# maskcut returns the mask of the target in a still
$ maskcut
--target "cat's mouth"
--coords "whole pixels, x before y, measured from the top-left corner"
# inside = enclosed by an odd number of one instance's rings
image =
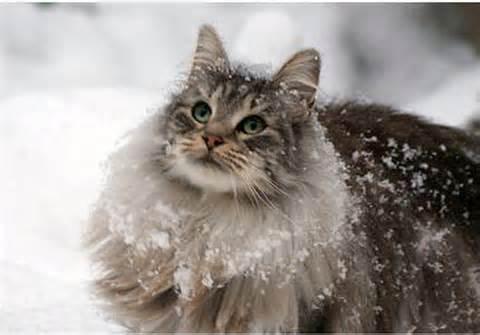
[[[225,166],[217,159],[216,159],[212,153],[207,153],[207,154],[200,157],[194,158],[194,162],[197,164],[202,165],[202,166],[218,170],[225,171]]]
[[[235,176],[225,163],[214,153],[207,153],[200,155],[187,155],[183,156],[183,159],[178,160],[174,167],[169,171],[173,175],[188,181],[189,183],[202,189],[222,193],[229,193],[239,188],[238,181]]]
[[[223,162],[221,158],[215,151],[201,150],[203,151],[191,152],[185,156],[189,162],[194,165],[199,167],[206,168],[210,169],[217,172],[227,172],[228,170],[227,166]]]

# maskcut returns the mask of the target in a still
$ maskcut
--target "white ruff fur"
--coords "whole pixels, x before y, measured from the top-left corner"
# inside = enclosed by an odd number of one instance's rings
[[[210,169],[197,163],[196,165],[187,159],[182,158],[177,161],[170,174],[189,181],[191,184],[196,185],[202,189],[209,190],[213,192],[222,193],[230,192],[236,188],[239,183],[238,177]]]
[[[211,191],[202,192],[163,174],[152,158],[159,155],[162,139],[155,134],[156,115],[147,121],[131,134],[126,144],[110,157],[110,172],[105,189],[92,216],[88,237],[91,245],[96,246],[92,257],[99,266],[97,290],[111,303],[112,316],[137,331],[177,332],[188,331],[217,332],[233,331],[252,332],[277,332],[298,328],[300,302],[304,302],[309,308],[321,307],[320,293],[329,292],[337,278],[340,256],[348,231],[346,223],[351,206],[349,194],[345,185],[341,164],[337,161],[333,147],[324,137],[323,129],[318,125],[316,151],[311,154],[316,161],[315,169],[305,172],[314,187],[292,196],[285,208],[255,207],[234,201],[233,197],[220,193],[231,189],[232,181],[228,176],[209,175],[188,164],[176,163],[175,175],[188,175],[191,182]],[[161,295],[173,288],[179,296]]]

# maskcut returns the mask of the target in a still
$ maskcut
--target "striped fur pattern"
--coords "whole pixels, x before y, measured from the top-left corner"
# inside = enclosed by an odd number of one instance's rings
[[[134,129],[120,148],[109,157],[107,180],[91,216],[86,237],[96,277],[93,287],[109,316],[134,331],[153,332],[291,332],[480,331],[479,267],[480,231],[480,143],[461,131],[434,125],[383,106],[354,103],[319,104],[315,102],[320,69],[318,52],[310,48],[296,53],[272,76],[253,74],[244,67],[232,65],[218,36],[211,26],[202,26],[190,73],[184,84],[167,105]],[[242,125],[252,116],[265,122],[260,131],[246,132]],[[202,121],[193,112],[200,102],[203,110]],[[210,147],[209,137],[218,142]]]
[[[325,138],[323,129],[308,107],[314,99],[319,72],[319,58],[315,50],[309,50],[296,54],[270,81],[231,67],[218,37],[211,27],[206,26],[201,29],[190,76],[183,90],[172,98],[172,102],[131,133],[126,145],[109,157],[109,178],[91,218],[87,241],[94,248],[92,257],[98,268],[95,289],[116,320],[137,331],[183,332],[192,331],[217,332],[244,331],[275,332],[299,329],[304,312],[322,309],[323,300],[317,297],[325,288],[330,289],[339,278],[336,274],[344,240],[349,236],[345,224],[351,201],[346,187],[343,167],[336,157],[333,146]],[[262,117],[268,126],[260,134],[250,135],[238,131],[237,125],[250,114]],[[207,125],[196,122],[191,115],[192,108],[198,101],[207,102],[213,112]],[[223,136],[225,143],[209,153],[201,136],[206,133]]]

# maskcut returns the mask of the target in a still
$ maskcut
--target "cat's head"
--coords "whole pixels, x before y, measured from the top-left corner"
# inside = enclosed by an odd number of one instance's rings
[[[258,76],[245,69],[231,65],[221,41],[213,28],[206,25],[201,27],[190,73],[185,86],[179,94],[175,95],[166,110],[162,123],[162,130],[171,144],[167,173],[174,178],[180,179],[195,187],[212,192],[228,192],[234,194],[246,194],[253,198],[285,192],[294,187],[303,171],[309,150],[302,142],[305,137],[311,136],[310,115],[315,102],[320,68],[320,59],[317,51],[310,49],[297,52],[276,72],[268,78]]]

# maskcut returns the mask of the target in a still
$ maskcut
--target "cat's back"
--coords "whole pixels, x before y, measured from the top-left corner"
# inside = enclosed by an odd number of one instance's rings
[[[342,155],[358,150],[360,145],[369,149],[378,150],[383,153],[387,149],[395,146],[394,140],[397,145],[407,144],[411,147],[421,147],[432,152],[445,152],[448,147],[450,154],[454,150],[456,155],[464,155],[473,164],[480,165],[480,138],[470,135],[459,129],[430,123],[414,115],[398,111],[385,105],[350,102],[334,103],[317,108],[319,122],[328,129],[330,139],[332,140]]]
[[[382,312],[377,314],[374,327],[364,326],[372,331],[406,330],[411,325],[415,325],[417,331],[429,332],[444,326],[447,331],[467,331],[478,330],[480,326],[480,256],[480,141],[457,129],[431,124],[411,115],[395,111],[385,106],[350,103],[334,104],[317,109],[319,122],[326,128],[326,134],[346,166],[348,178],[347,182],[353,194],[359,199],[361,210],[359,223],[355,227],[358,246],[368,261],[359,267],[358,271],[366,271],[377,286],[374,300]],[[403,318],[399,320],[399,310],[408,310]],[[475,317],[468,316],[469,311],[474,313]]]
[[[390,188],[395,187],[395,192],[406,191],[411,201],[418,205],[423,201],[425,206],[443,213],[476,228],[480,234],[480,138],[468,134],[462,130],[430,123],[416,116],[396,111],[390,107],[374,104],[360,104],[351,102],[328,105],[317,109],[319,121],[327,130],[327,137],[334,145],[352,175],[350,183],[354,187],[364,186],[370,180],[378,187]],[[375,191],[371,186],[366,188]]]

